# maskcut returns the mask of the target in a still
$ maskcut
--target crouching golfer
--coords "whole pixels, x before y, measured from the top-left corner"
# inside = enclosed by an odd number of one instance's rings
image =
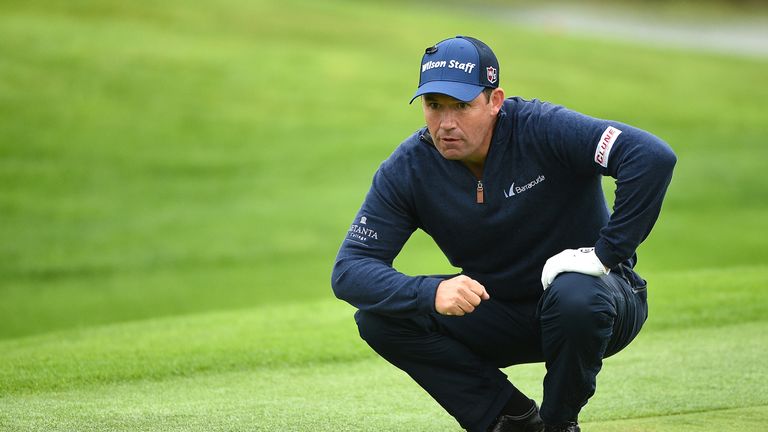
[[[412,101],[420,97],[427,126],[408,137],[378,168],[369,191],[339,251],[331,277],[335,295],[359,309],[355,316],[360,335],[380,356],[407,373],[468,431],[579,431],[577,416],[594,392],[603,359],[623,349],[638,333],[647,317],[646,282],[634,271],[636,247],[647,237],[657,218],[677,158],[668,146],[654,135],[622,123],[594,118],[545,102],[506,97],[499,85],[499,66],[492,49],[477,39],[457,36],[427,48],[420,65],[420,82]],[[408,238],[418,228],[428,233],[453,265],[463,270],[457,277],[406,276],[391,266]],[[541,409],[511,383],[500,369],[511,365],[542,361],[546,364]],[[615,209],[609,214],[600,184],[603,174],[616,178]]]

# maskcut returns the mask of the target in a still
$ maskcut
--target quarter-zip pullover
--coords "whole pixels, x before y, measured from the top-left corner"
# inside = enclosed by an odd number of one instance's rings
[[[626,124],[589,117],[558,105],[515,97],[505,100],[497,119],[482,178],[478,179],[459,161],[447,160],[436,150],[426,127],[408,137],[376,171],[369,191],[338,252],[332,274],[332,286],[336,296],[363,310],[394,316],[413,316],[434,311],[435,291],[443,278],[400,274],[391,264],[413,232],[419,228],[431,236],[452,265],[485,286],[491,297],[506,300],[536,300],[542,293],[540,278],[545,260],[565,249],[594,246],[599,260],[610,269],[621,263],[634,267],[636,247],[647,237],[656,220],[677,159],[669,146],[657,137]],[[602,175],[615,177],[617,186],[612,215],[608,210],[601,184]]]

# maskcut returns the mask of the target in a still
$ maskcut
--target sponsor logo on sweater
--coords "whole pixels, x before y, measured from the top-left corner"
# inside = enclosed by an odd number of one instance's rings
[[[545,175],[539,175],[536,179],[524,185],[516,187],[514,182],[510,185],[508,192],[506,189],[504,192],[505,198],[510,198],[516,195],[527,191],[531,189],[540,183],[546,180]]]
[[[609,155],[613,145],[619,135],[622,131],[609,125],[608,127],[603,133],[597,145],[594,158],[595,162],[604,167],[607,168]]]
[[[367,244],[368,240],[373,239],[378,240],[378,233],[374,230],[367,227],[367,216],[362,216],[357,224],[352,224],[348,231],[347,239],[355,242],[360,243]]]

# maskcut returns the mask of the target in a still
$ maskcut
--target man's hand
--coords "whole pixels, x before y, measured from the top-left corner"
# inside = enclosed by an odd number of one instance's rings
[[[490,297],[482,284],[464,275],[460,275],[453,278],[442,281],[438,286],[436,293],[435,304],[436,311],[443,315],[461,316],[473,312],[482,300],[488,300]]]
[[[541,279],[544,291],[550,286],[557,275],[564,272],[575,272],[595,276],[599,276],[607,274],[611,271],[604,266],[594,252],[594,247],[591,248],[567,249],[552,257],[547,260],[543,269]]]

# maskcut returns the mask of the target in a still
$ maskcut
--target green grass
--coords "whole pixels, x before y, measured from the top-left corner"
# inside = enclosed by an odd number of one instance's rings
[[[671,143],[680,158],[660,221],[640,252],[640,270],[650,282],[651,318],[641,336],[624,352],[606,361],[595,396],[581,416],[587,431],[760,431],[767,415],[768,353],[768,178],[764,174],[768,154],[767,61],[629,45],[519,29],[454,9],[425,4],[332,1],[115,2],[4,1],[0,8],[0,430],[392,430],[458,430],[456,423],[407,377],[375,356],[357,336],[350,307],[332,298],[328,279],[334,255],[379,163],[411,131],[422,125],[420,109],[406,104],[417,80],[416,65],[424,46],[457,32],[477,36],[492,45],[501,61],[501,82],[508,94],[550,100],[596,116],[618,119],[652,131]],[[416,234],[395,265],[410,274],[449,272],[450,266],[424,234]],[[540,400],[543,366],[530,365],[506,371],[522,389]]]
[[[304,304],[160,319],[6,341],[0,344],[0,361],[8,368],[3,371],[0,423],[26,430],[185,430],[339,430],[342,424],[344,430],[459,430],[413,382],[371,354],[355,334],[349,306],[326,300]],[[667,329],[651,325],[631,347],[607,361],[599,382],[602,388],[582,416],[589,430],[728,430],[734,419],[721,417],[724,412],[740,413],[739,430],[755,430],[768,402],[764,389],[768,373],[762,361],[768,341],[764,322],[756,321],[696,327]],[[541,397],[542,364],[507,368],[507,372],[530,396]],[[708,422],[696,427],[699,418],[685,413],[703,413]],[[690,429],[678,429],[675,425],[688,423]]]

